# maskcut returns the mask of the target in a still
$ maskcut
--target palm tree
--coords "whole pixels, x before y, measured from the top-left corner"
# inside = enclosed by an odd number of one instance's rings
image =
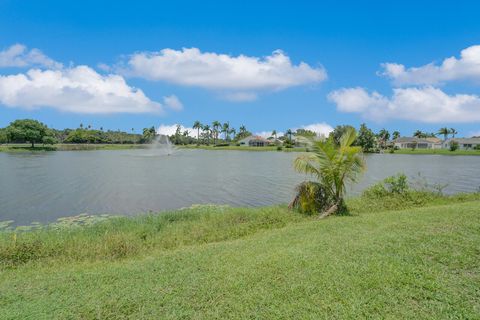
[[[325,202],[321,203],[320,207],[327,210],[320,213],[320,217],[324,217],[337,212],[346,210],[344,198],[347,183],[356,183],[359,176],[365,169],[366,165],[361,151],[361,147],[356,146],[352,146],[357,137],[356,130],[349,127],[341,137],[338,146],[332,139],[318,140],[311,138],[300,138],[304,141],[311,147],[312,152],[298,156],[293,163],[296,171],[310,175],[316,178],[317,182],[309,182],[311,186],[316,186],[317,190],[324,195]],[[295,206],[295,202],[299,199],[300,194],[292,201],[291,206]]]
[[[225,136],[225,140],[227,141],[229,137],[229,131],[230,127],[228,122],[227,122],[223,124],[222,128],[222,132],[224,132]]]
[[[79,129],[83,129],[83,123],[80,123],[79,127],[81,128]]]
[[[200,143],[199,137],[200,133],[200,129],[202,128],[202,124],[197,120],[198,121],[195,121],[193,125],[193,129],[197,129],[197,145],[201,144]]]
[[[271,134],[275,139],[276,141],[277,139],[277,134],[276,130],[273,130]]]
[[[394,140],[398,139],[401,135],[399,131],[394,131],[392,134],[392,136],[393,140]]]
[[[103,127],[100,127],[100,131],[103,131]]]
[[[446,127],[442,128],[440,128],[437,134],[442,135],[444,136],[444,140],[447,140],[449,133],[450,135],[450,130]]]
[[[239,133],[242,134],[246,132],[247,130],[245,126],[243,125],[242,124],[239,128]]]
[[[413,135],[414,137],[421,138],[423,136],[423,132],[420,130],[416,130]]]
[[[286,132],[286,133],[289,137],[290,142],[292,142],[292,135],[293,133],[291,129],[288,129]]]
[[[454,128],[450,128],[449,132],[450,132],[451,135],[452,133],[452,138],[455,138],[455,135],[458,134],[458,130],[457,132]]]
[[[218,139],[219,129],[221,127],[221,123],[218,121],[213,121],[212,125],[213,131],[214,144],[216,144],[216,140]]]
[[[233,128],[229,131],[230,135],[231,133],[234,141],[235,140],[236,134],[236,130],[237,129]]]
[[[207,124],[208,125],[204,125],[203,128],[202,128],[205,133],[205,134],[207,141],[207,145],[209,145],[209,141],[211,132],[210,126]]]

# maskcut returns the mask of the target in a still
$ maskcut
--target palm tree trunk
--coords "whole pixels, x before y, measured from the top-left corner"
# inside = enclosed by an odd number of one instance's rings
[[[338,205],[336,204],[335,204],[332,206],[326,211],[322,213],[318,216],[318,219],[322,219],[327,217],[335,213],[338,209]]]

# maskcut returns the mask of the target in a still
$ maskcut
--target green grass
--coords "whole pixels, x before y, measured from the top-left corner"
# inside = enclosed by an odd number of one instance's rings
[[[32,152],[55,151],[74,151],[97,150],[119,150],[128,149],[145,148],[148,146],[141,144],[58,144],[50,146],[44,146],[40,144],[36,145],[34,148],[31,148],[30,144],[10,144],[6,145],[0,145],[0,152]]]
[[[372,318],[443,319],[447,318],[470,319],[480,318],[480,250],[480,202],[478,194],[444,198],[435,195],[426,200],[408,198],[389,211],[371,206],[379,199],[369,199],[370,205],[360,205],[367,199],[351,201],[352,215],[318,220],[290,212],[282,207],[251,209],[215,207],[200,207],[167,214],[108,220],[90,226],[47,231],[43,230],[19,233],[14,241],[12,233],[4,233],[0,260],[4,261],[7,243],[31,243],[30,253],[41,252],[42,246],[58,249],[45,257],[25,256],[23,262],[3,266],[0,272],[0,314],[2,319],[217,319],[276,318],[305,319],[331,318],[344,319]],[[82,256],[90,249],[95,249],[97,254]]]
[[[307,148],[303,147],[287,148],[283,147],[282,150],[277,150],[277,146],[256,147],[250,146],[238,146],[232,145],[228,146],[198,145],[180,145],[176,148],[185,149],[191,149],[214,150],[226,150],[249,151],[273,151],[296,152],[305,152]]]
[[[414,149],[416,150],[408,149],[401,149],[399,150],[395,150],[395,154],[414,154],[423,155],[428,154],[449,155],[480,155],[480,150],[461,150],[451,151],[447,149]]]

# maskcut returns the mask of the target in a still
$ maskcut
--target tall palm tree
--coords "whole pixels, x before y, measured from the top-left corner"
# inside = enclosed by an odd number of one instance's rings
[[[239,133],[242,134],[246,132],[247,130],[245,126],[243,125],[242,124],[239,128]]]
[[[195,121],[193,125],[193,129],[197,129],[197,145],[201,144],[200,143],[199,137],[200,133],[200,129],[202,128],[202,125],[199,120]]]
[[[203,128],[202,128],[205,133],[205,136],[207,140],[207,145],[209,144],[210,140],[211,130],[209,125],[207,124],[208,125],[204,125]]]
[[[224,132],[225,136],[225,138],[226,142],[229,138],[229,133],[230,127],[229,122],[227,122],[223,124],[222,128],[222,132]]]
[[[229,131],[230,135],[231,133],[234,141],[235,140],[236,134],[236,130],[237,129],[233,128]]]
[[[394,131],[392,134],[392,136],[393,140],[394,140],[398,139],[401,135],[399,131]]]
[[[79,127],[81,128],[79,129],[83,129],[83,123],[80,123]]]
[[[413,135],[414,137],[421,138],[423,136],[423,132],[420,130],[416,130]]]
[[[311,148],[312,152],[298,156],[294,162],[294,166],[297,171],[315,177],[318,185],[321,189],[329,203],[322,204],[326,211],[320,213],[320,217],[324,217],[334,213],[340,210],[345,210],[344,197],[348,183],[355,183],[360,175],[366,168],[365,161],[362,155],[361,147],[356,146],[352,146],[357,137],[356,130],[349,127],[341,137],[338,146],[332,139],[318,140],[311,138],[302,138]]]
[[[213,121],[212,126],[213,132],[214,144],[216,144],[216,140],[218,139],[219,129],[221,127],[221,123],[218,121]]]
[[[446,127],[442,127],[444,128],[440,128],[437,134],[442,135],[444,136],[444,140],[447,140],[449,133],[450,135],[450,130]]]
[[[457,132],[454,128],[450,128],[449,132],[450,132],[451,135],[452,133],[452,138],[455,138],[455,135],[458,134],[458,130]]]

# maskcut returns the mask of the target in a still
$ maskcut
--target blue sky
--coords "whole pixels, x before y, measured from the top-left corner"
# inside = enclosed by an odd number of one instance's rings
[[[480,44],[480,4],[474,1],[441,2],[437,1],[364,1],[297,1],[293,2],[269,1],[216,2],[212,1],[155,2],[139,1],[0,1],[0,127],[17,118],[34,118],[56,128],[75,127],[82,123],[104,128],[140,131],[142,127],[179,124],[189,127],[196,120],[209,123],[214,120],[229,121],[233,126],[246,125],[252,132],[278,131],[316,124],[320,130],[340,124],[358,125],[363,122],[376,130],[385,128],[409,135],[415,130],[436,131],[442,126],[454,127],[464,136],[480,132],[480,52],[475,46]],[[18,55],[5,53],[15,44]],[[196,52],[186,52],[183,48],[197,48]],[[240,54],[249,58],[247,62],[239,59]],[[58,75],[54,80],[49,72]],[[125,81],[117,89],[118,81]],[[305,68],[298,68],[303,61]]]

